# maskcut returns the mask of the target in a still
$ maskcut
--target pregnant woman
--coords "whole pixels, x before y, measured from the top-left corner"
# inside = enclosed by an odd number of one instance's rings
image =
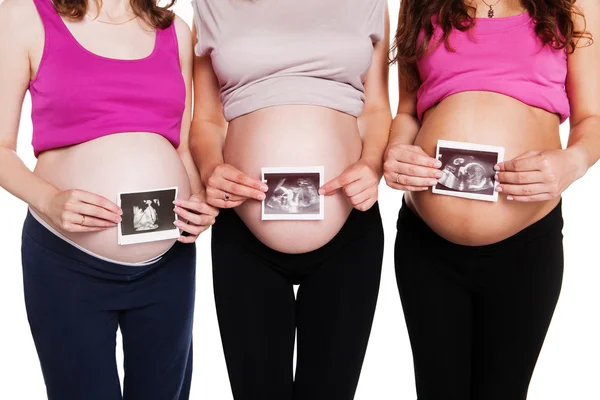
[[[50,400],[188,399],[192,360],[191,343],[194,295],[195,247],[191,242],[213,222],[218,210],[204,203],[202,186],[187,144],[190,121],[192,54],[192,37],[188,27],[170,11],[150,2],[116,0],[97,2],[53,0],[6,0],[0,10],[0,186],[30,205],[23,229],[22,255],[25,298],[28,316]],[[134,224],[116,204],[118,193],[142,191],[178,187],[177,225],[185,234],[178,238],[121,246],[117,244],[117,223]],[[33,174],[15,154],[22,102],[28,89],[32,98],[33,142],[37,163]],[[144,198],[146,229],[155,229],[169,213],[173,225],[173,204],[166,205],[159,197]],[[115,337],[118,326],[123,336],[125,373],[122,396],[115,358]]]
[[[196,51],[195,68],[195,105],[190,145],[207,189],[208,203],[223,209],[213,230],[212,249],[215,296],[222,340],[235,400],[330,399],[353,399],[366,349],[378,293],[383,249],[383,229],[377,203],[377,187],[382,171],[382,160],[391,120],[387,88],[388,33],[385,0],[277,1],[195,0]],[[261,220],[261,201],[272,193],[266,206],[294,212],[298,207],[308,213],[318,190],[324,195],[324,220],[300,221]],[[312,175],[295,181],[291,179],[260,181],[262,167],[323,167],[325,185],[319,188],[319,179]],[[296,330],[298,347],[295,381],[293,371],[294,343]],[[296,299],[293,285],[299,285]]]
[[[501,0],[497,2],[437,0],[426,2],[403,0],[396,43],[400,75],[400,101],[386,154],[385,179],[390,187],[407,191],[399,217],[395,254],[397,279],[413,351],[418,397],[423,400],[523,400],[559,295],[563,270],[561,193],[600,158],[600,44],[591,41],[600,34],[600,5],[597,1],[579,0],[577,9],[571,0]],[[476,186],[493,177],[500,195],[497,203],[435,194],[430,190],[443,175],[440,161],[434,158],[439,139],[503,147],[506,162],[492,162],[488,178],[473,173],[467,180]],[[569,117],[571,129],[567,149],[561,149],[558,125]]]

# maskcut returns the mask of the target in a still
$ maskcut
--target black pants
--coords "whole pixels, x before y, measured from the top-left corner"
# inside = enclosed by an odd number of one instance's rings
[[[353,211],[337,236],[321,248],[304,254],[284,254],[269,248],[257,240],[233,210],[222,210],[212,231],[212,251],[215,297],[221,334],[232,390],[236,400],[351,400],[354,396],[367,345],[378,295],[383,253],[383,231],[378,205],[366,212]],[[296,329],[298,334],[297,363],[295,381],[293,374],[293,354]],[[293,284],[300,284],[295,300]]]
[[[31,329],[41,365],[49,400],[187,400],[189,396],[192,367],[192,330],[195,284],[195,246],[178,242],[157,262],[144,266],[126,266],[103,261],[74,247],[48,230],[28,213],[24,226],[22,238],[22,258],[26,308]],[[115,350],[117,326],[122,330],[125,378],[122,396],[117,370]]]
[[[447,241],[437,235],[416,215],[404,203],[400,211],[395,251],[397,279],[413,352],[418,396],[418,400],[526,400],[529,383],[559,296],[563,274],[562,217],[560,205],[541,220],[506,240],[490,245],[478,247],[460,246]]]

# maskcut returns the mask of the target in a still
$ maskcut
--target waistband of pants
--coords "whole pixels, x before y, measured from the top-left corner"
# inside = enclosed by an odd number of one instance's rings
[[[556,207],[545,216],[539,220],[513,235],[505,239],[495,243],[479,246],[474,246],[462,245],[451,242],[440,236],[435,232],[412,210],[408,206],[404,198],[403,198],[397,224],[398,231],[420,236],[422,240],[427,240],[429,244],[438,246],[453,250],[457,252],[480,252],[489,253],[510,251],[511,248],[521,247],[523,243],[550,235],[562,234],[563,223],[562,210],[562,199]]]
[[[178,251],[181,243],[177,242],[165,253],[154,262],[137,265],[128,265],[110,261],[97,257],[82,250],[61,238],[41,224],[29,211],[24,222],[22,235],[23,239],[22,251],[24,252],[37,250],[32,248],[28,250],[26,238],[29,238],[45,251],[51,256],[63,258],[71,269],[77,269],[86,274],[103,278],[122,280],[132,280],[144,275],[165,264],[173,253]]]
[[[243,246],[255,254],[276,266],[286,265],[285,269],[300,272],[318,264],[333,256],[344,247],[360,239],[366,235],[372,235],[379,231],[383,239],[383,227],[378,203],[376,203],[367,211],[352,210],[344,224],[334,238],[320,248],[304,253],[292,254],[280,252],[267,246],[258,240],[233,209],[222,209],[213,228],[212,237],[213,245],[217,241],[227,241]]]

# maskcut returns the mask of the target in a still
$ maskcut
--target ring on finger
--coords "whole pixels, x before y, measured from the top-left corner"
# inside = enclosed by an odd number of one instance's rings
[[[80,225],[85,225],[85,219],[86,219],[85,215],[82,215],[82,221]]]
[[[396,182],[397,184],[401,184],[400,181],[400,173],[397,173],[396,176]]]
[[[230,200],[230,196],[229,194],[225,192],[223,196],[224,201],[228,201]]]

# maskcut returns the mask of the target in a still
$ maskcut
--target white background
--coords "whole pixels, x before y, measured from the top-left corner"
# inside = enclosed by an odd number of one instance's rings
[[[600,327],[598,309],[600,302],[600,264],[598,260],[600,214],[598,210],[600,167],[595,167],[564,194],[565,239],[566,265],[562,294],[530,387],[529,400],[600,400]],[[20,233],[27,206],[0,189],[1,280],[0,287],[0,400],[34,400],[45,399],[45,388],[27,321],[23,297],[20,255]],[[394,191],[381,184],[380,200],[386,235],[386,248],[380,295],[370,342],[356,396],[356,400],[416,399],[411,354],[395,280],[393,260],[393,242],[395,238],[395,224],[402,193]],[[193,399],[230,400],[231,396],[216,319],[211,281],[211,263],[209,250],[210,232],[206,232],[198,241],[197,297],[195,319]],[[31,146],[30,100],[27,98],[23,109],[19,141],[19,153],[31,168],[35,163]],[[186,0],[176,5],[176,12],[191,24],[192,7]],[[391,71],[390,89],[393,110],[397,103],[396,68]],[[390,7],[393,33],[399,6],[399,0],[390,0]],[[568,124],[562,124],[561,135],[564,141],[568,134]]]

